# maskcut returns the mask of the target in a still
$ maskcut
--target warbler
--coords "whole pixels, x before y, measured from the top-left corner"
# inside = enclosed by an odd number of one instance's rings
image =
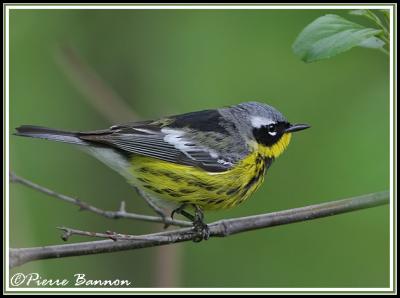
[[[103,130],[79,132],[75,131],[66,131],[37,126],[25,125],[16,128],[16,135],[51,140],[79,145],[107,165],[121,174],[135,187],[145,195],[158,207],[171,209],[184,215],[194,221],[195,228],[206,229],[203,219],[203,210],[214,210],[234,207],[246,200],[263,182],[265,172],[269,169],[272,163],[286,148],[290,142],[292,133],[309,128],[308,124],[291,124],[278,110],[266,104],[255,102],[246,102],[225,108],[204,110],[166,117],[155,120],[119,124]],[[190,206],[195,207],[195,217],[187,211]]]

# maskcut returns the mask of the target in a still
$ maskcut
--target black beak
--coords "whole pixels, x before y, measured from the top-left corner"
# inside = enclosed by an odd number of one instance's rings
[[[305,129],[310,128],[310,126],[306,124],[290,124],[290,126],[284,130],[286,131],[284,132],[293,132],[300,131]]]

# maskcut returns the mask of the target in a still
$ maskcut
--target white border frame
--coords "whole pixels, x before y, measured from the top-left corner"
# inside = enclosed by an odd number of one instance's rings
[[[6,224],[5,273],[6,292],[65,292],[69,291],[74,292],[186,292],[394,292],[394,286],[393,247],[394,241],[393,236],[394,229],[393,225],[394,221],[394,194],[395,194],[393,182],[394,176],[394,153],[393,149],[394,141],[394,120],[393,116],[394,112],[394,86],[393,86],[395,70],[397,78],[397,68],[393,69],[394,49],[393,39],[394,21],[394,14],[393,7],[394,3],[388,3],[384,5],[284,5],[276,5],[272,4],[266,5],[192,5],[188,4],[184,5],[116,5],[114,6],[100,5],[15,5],[17,6],[3,4],[3,14],[5,12],[5,83],[5,137],[6,157],[5,165],[6,199],[5,206]],[[263,9],[267,10],[280,9],[286,10],[291,9],[307,10],[312,9],[390,9],[390,284],[389,288],[79,288],[75,287],[69,288],[9,288],[9,203],[9,103],[9,12],[13,9],[87,9],[179,9],[194,10],[198,9],[211,10],[228,9],[232,10],[241,9]]]

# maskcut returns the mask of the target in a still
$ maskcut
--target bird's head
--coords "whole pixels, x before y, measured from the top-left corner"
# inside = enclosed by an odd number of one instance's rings
[[[271,106],[262,103],[254,102],[247,102],[231,107],[232,113],[236,119],[238,128],[242,133],[246,135],[250,146],[252,146],[266,157],[275,158],[279,156],[287,147],[290,141],[292,133],[309,128],[310,126],[306,124],[292,124],[277,110]]]

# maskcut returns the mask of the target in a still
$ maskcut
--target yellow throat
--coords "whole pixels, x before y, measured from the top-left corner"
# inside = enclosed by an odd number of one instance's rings
[[[278,142],[273,145],[269,147],[261,144],[257,144],[255,150],[259,152],[263,157],[273,158],[277,158],[278,156],[282,154],[289,144],[291,139],[291,133],[285,133],[280,139]]]

